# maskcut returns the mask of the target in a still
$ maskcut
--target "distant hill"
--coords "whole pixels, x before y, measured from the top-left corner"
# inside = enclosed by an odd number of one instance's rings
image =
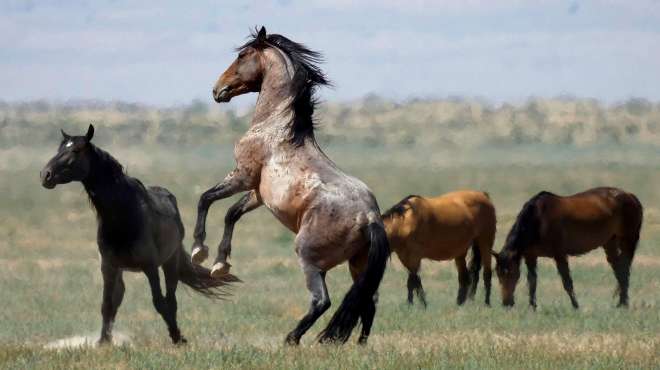
[[[544,143],[583,147],[599,144],[660,146],[660,104],[641,99],[632,99],[618,104],[606,105],[590,99],[565,98],[549,99],[531,99],[519,105],[506,104],[494,105],[471,99],[415,100],[399,103],[371,96],[355,102],[322,104],[317,114],[319,125],[317,136],[324,143],[359,143],[370,146],[387,145],[419,146],[470,147]],[[52,136],[61,128],[74,132],[81,132],[90,121],[103,130],[102,140],[118,145],[153,144],[173,144],[184,145],[218,143],[231,143],[247,129],[251,113],[239,114],[220,105],[211,105],[198,101],[185,105],[163,108],[130,103],[88,101],[61,103],[35,101],[22,103],[0,102],[0,146],[5,148],[20,145],[34,146],[52,142]]]

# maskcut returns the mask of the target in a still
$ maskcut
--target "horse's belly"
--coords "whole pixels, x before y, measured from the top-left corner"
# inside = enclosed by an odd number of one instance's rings
[[[573,255],[575,256],[587,253],[603,245],[608,242],[610,238],[599,235],[582,235],[582,236],[573,238],[564,244],[564,252],[569,255]]]
[[[467,253],[467,251],[470,245],[469,243],[464,241],[458,242],[453,241],[448,243],[430,244],[424,245],[421,250],[422,253],[420,253],[422,258],[427,258],[438,261],[442,261],[454,259]]]
[[[594,224],[582,224],[580,229],[566,230],[564,237],[564,248],[566,253],[570,255],[580,255],[602,246],[612,239],[615,233],[612,225],[607,222]]]
[[[423,258],[427,258],[440,261],[453,259],[466,253],[474,238],[474,231],[470,224],[462,221],[451,224],[446,224],[434,223],[418,228],[416,232],[409,236],[417,247],[417,253]]]

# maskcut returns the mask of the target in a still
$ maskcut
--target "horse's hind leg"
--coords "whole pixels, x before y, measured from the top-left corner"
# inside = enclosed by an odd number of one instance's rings
[[[564,288],[568,294],[572,304],[575,309],[579,309],[579,305],[576,299],[574,292],[572,279],[570,275],[570,270],[566,256],[556,256],[555,260],[558,271],[561,277]]]
[[[171,337],[174,343],[187,343],[187,341],[180,332],[177,321],[177,314],[178,306],[176,296],[176,292],[179,280],[178,265],[179,261],[177,252],[175,255],[163,265],[163,270],[165,279],[166,291],[165,299],[167,306],[167,313],[169,317],[165,320],[168,324],[168,329]]]
[[[174,303],[174,310],[170,310],[170,303],[172,299],[168,300],[162,294],[158,271],[158,267],[156,265],[145,268],[144,272],[148,279],[151,290],[153,304],[157,312],[162,316],[168,327],[171,339],[175,344],[181,342],[182,338],[176,322],[176,302],[175,298],[173,299]],[[171,296],[173,296],[176,289],[176,283],[173,287],[170,278],[165,281],[170,280],[170,284],[168,287],[168,293],[172,291]],[[170,272],[170,277],[172,276]]]
[[[467,297],[467,294],[470,283],[470,278],[465,259],[466,255],[455,258],[455,262],[458,274],[458,279],[459,285],[457,297],[457,304],[462,305],[465,301]]]
[[[329,298],[325,281],[325,277],[326,273],[306,262],[302,260],[301,264],[305,273],[306,285],[311,295],[311,300],[309,310],[305,316],[301,319],[294,330],[287,335],[285,342],[290,345],[298,345],[301,338],[306,332],[326,310],[330,307],[331,303]]]
[[[106,263],[102,263],[103,287],[102,317],[103,321],[99,343],[102,344],[109,343],[112,338],[112,328],[116,314],[124,296],[125,288],[121,270]]]
[[[358,339],[358,344],[366,344],[368,339],[373,322],[376,310],[376,304],[378,300],[378,292],[371,298],[373,299],[365,303],[368,304],[361,313],[360,318],[362,325],[361,333]],[[349,262],[349,269],[353,282],[357,281],[359,275],[363,272],[366,267],[368,257],[367,253],[360,253],[353,257]],[[418,264],[417,271],[419,268]]]
[[[628,304],[628,292],[630,268],[632,260],[631,254],[623,249],[624,244],[622,240],[613,239],[604,246],[608,262],[612,268],[618,283],[619,300],[618,307],[626,307]]]
[[[476,243],[480,253],[481,263],[483,267],[483,276],[485,295],[485,304],[490,307],[490,301],[492,282],[492,260],[493,258],[491,252],[493,247],[495,234],[494,232],[488,234]],[[477,271],[477,275],[472,278],[478,280],[478,269]],[[474,289],[475,291],[478,283],[474,282]]]

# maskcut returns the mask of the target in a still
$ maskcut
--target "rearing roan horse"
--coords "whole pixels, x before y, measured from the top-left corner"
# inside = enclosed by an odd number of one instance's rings
[[[331,305],[325,282],[326,271],[348,260],[354,283],[328,325],[318,337],[321,342],[345,342],[360,319],[362,327],[359,343],[366,343],[374,317],[376,293],[384,272],[389,254],[389,247],[377,203],[369,188],[362,182],[342,172],[322,151],[315,140],[313,114],[315,106],[314,92],[317,86],[329,84],[326,77],[316,64],[322,60],[321,55],[280,35],[268,34],[263,26],[253,38],[238,49],[239,56],[220,77],[213,89],[214,100],[227,103],[232,97],[250,92],[259,92],[251,127],[235,146],[236,168],[221,182],[204,193],[199,200],[197,222],[194,234],[193,261],[200,264],[208,255],[208,247],[204,245],[206,216],[212,203],[240,192],[253,191],[242,199],[253,209],[264,203],[280,222],[296,234],[295,249],[311,295],[311,304],[308,312],[286,338],[287,344],[298,344],[302,336]],[[228,244],[221,245],[211,274],[221,276],[228,271]]]

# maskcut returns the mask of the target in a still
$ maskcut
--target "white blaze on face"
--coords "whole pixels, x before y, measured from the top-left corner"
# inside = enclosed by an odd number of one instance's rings
[[[73,141],[68,141],[65,145],[66,148],[68,148],[72,146],[73,146]]]

